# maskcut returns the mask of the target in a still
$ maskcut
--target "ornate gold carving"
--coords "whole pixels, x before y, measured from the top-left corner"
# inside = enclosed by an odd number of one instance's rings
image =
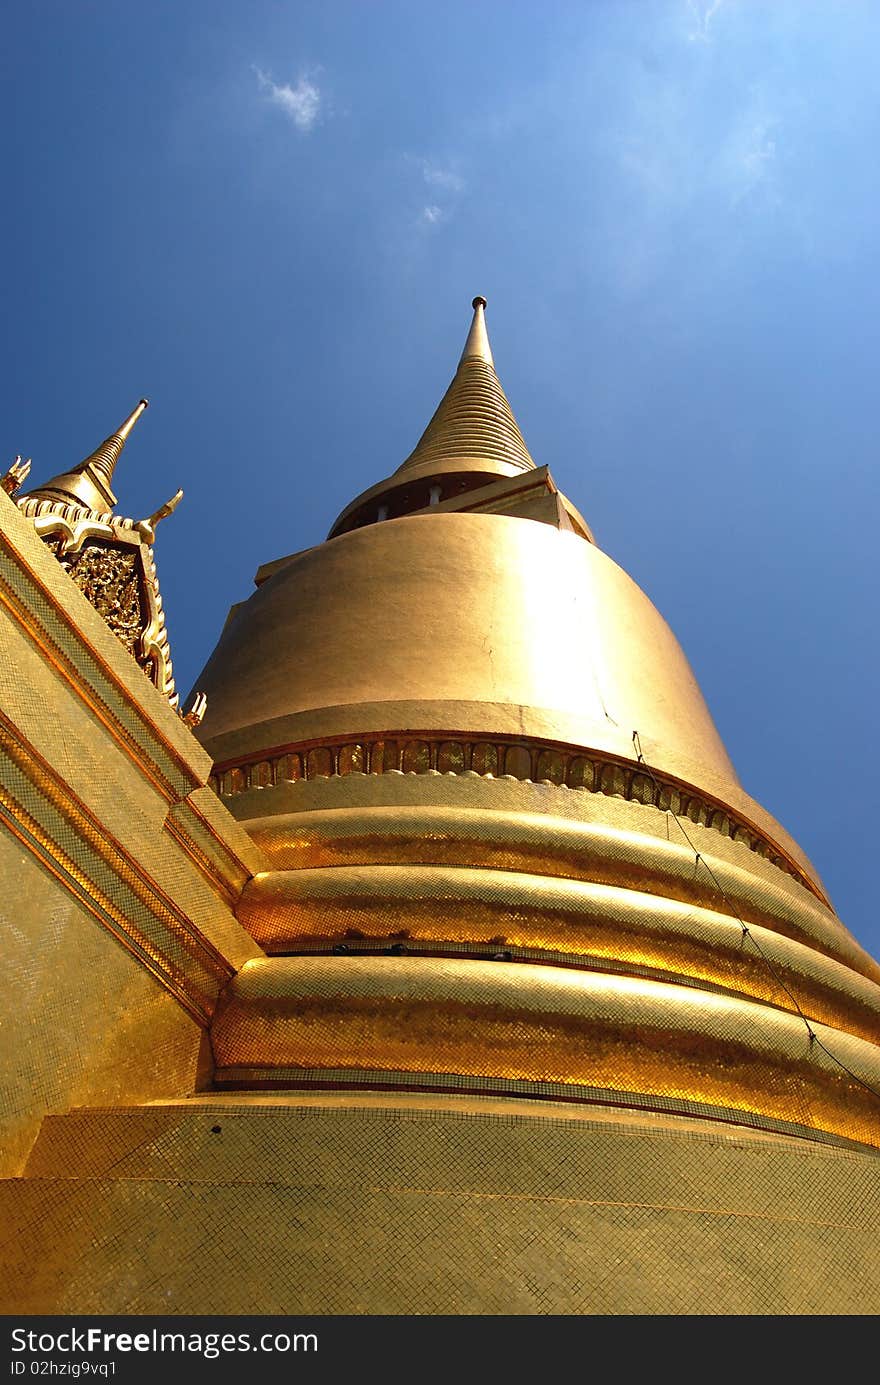
[[[59,561],[123,645],[136,657],[144,621],[144,607],[136,550],[93,543],[84,545],[75,556],[69,557],[59,553]]]
[[[161,693],[176,709],[180,701],[175,688],[163,606],[151,544],[156,522],[175,508],[182,491],[148,519],[137,522],[107,513],[100,514],[80,505],[35,495],[22,498],[17,504],[52,552]]]
[[[461,773],[465,767],[465,751],[464,746],[457,742],[451,741],[445,741],[440,743],[437,754],[437,767],[440,772],[456,774]]]
[[[244,774],[242,770],[238,768],[231,768],[222,776],[222,792],[223,796],[231,796],[244,790],[247,786]]]
[[[361,773],[365,772],[367,760],[365,749],[362,745],[357,743],[341,747],[337,756],[338,767],[337,772],[340,774]]]
[[[52,603],[46,604],[46,591],[36,572],[19,553],[0,543],[0,578],[0,601],[39,649],[42,655],[88,707],[129,758],[164,798],[172,802],[201,782],[194,777],[189,761],[152,719],[148,720],[132,699],[115,666],[107,662],[79,627],[72,636],[72,622],[65,610]]]
[[[714,801],[703,792],[653,773],[650,777],[631,762],[617,760],[594,751],[587,756],[582,748],[537,742],[521,742],[499,736],[493,741],[461,735],[454,740],[424,732],[417,739],[353,737],[343,742],[308,744],[238,764],[226,762],[216,765],[213,783],[222,798],[254,788],[263,788],[289,781],[358,773],[475,773],[488,778],[496,777],[502,764],[506,776],[624,798],[671,812],[740,842],[806,886],[814,896],[822,898],[804,873],[752,824],[736,817],[727,806]],[[269,771],[256,771],[257,764],[269,766]]]
[[[307,758],[307,769],[309,778],[329,777],[334,773],[334,754],[332,748],[324,746],[319,746],[309,751]]]
[[[77,553],[88,539],[100,538],[111,541],[116,537],[116,532],[108,521],[109,517],[100,517],[79,507],[65,505],[54,508],[51,501],[41,501],[44,512],[30,515],[37,533],[52,549],[59,558]],[[27,502],[20,502],[20,508],[28,514]]]
[[[495,776],[498,772],[498,752],[496,746],[484,741],[479,741],[473,745],[471,755],[471,768],[478,774],[489,776]]]
[[[564,758],[560,753],[554,750],[542,750],[539,755],[538,759],[537,776],[539,781],[547,781],[557,785],[564,784],[565,770]]]
[[[402,767],[404,772],[425,773],[431,768],[431,748],[427,742],[421,741],[411,741],[406,744],[403,752]]]
[[[270,787],[273,782],[273,772],[271,764],[267,761],[261,761],[254,765],[251,770],[251,780],[255,787]]]

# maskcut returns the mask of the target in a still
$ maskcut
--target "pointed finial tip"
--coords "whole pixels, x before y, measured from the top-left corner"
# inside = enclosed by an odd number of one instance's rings
[[[476,310],[478,307],[487,308],[487,301],[485,297],[481,296],[476,296],[472,302],[472,308]]]

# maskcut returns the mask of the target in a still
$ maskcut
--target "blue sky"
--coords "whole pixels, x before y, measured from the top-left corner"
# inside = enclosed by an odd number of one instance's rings
[[[485,294],[498,371],[531,451],[584,513],[602,547],[642,584],[682,641],[746,788],[782,821],[816,863],[846,924],[880,955],[875,879],[877,643],[877,361],[880,356],[879,5],[867,1],[709,0],[395,3],[201,0],[31,0],[5,7],[0,40],[2,86],[3,448],[33,457],[35,483],[87,454],[145,393],[152,401],[116,472],[122,513],[145,515],[182,485],[186,500],[158,532],[157,556],[179,684],[187,691],[215,642],[229,605],[247,594],[258,564],[320,541],[348,499],[395,468],[413,446],[454,370],[475,293]]]

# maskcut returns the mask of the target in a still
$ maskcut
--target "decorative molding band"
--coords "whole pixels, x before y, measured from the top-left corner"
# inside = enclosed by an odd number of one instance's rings
[[[233,1067],[276,1069],[312,1068],[420,1073],[429,1084],[438,1073],[568,1085],[587,1085],[719,1105],[830,1131],[880,1148],[877,1091],[880,1080],[880,1045],[818,1021],[806,1028],[803,1015],[734,995],[614,973],[462,958],[439,961],[424,955],[318,956],[265,956],[245,963],[226,988],[210,1031],[217,1073]]]
[[[171,838],[196,867],[207,882],[223,899],[233,909],[241,893],[241,886],[231,881],[225,871],[221,869],[215,853],[204,849],[204,843],[197,840],[198,828],[190,816],[185,827],[181,821],[179,811],[180,805],[167,816],[164,826]]]
[[[202,1026],[210,1023],[218,993],[235,971],[84,804],[51,767],[0,712],[0,819],[55,877],[179,1002]]]
[[[199,870],[211,886],[234,908],[244,887],[256,872],[235,854],[228,844],[222,840],[206,817],[199,810],[190,797],[172,807],[165,821],[166,830]]]
[[[251,789],[271,788],[278,784],[353,774],[413,773],[474,774],[489,778],[506,777],[614,796],[658,808],[738,841],[795,879],[826,905],[827,901],[793,860],[746,819],[719,800],[677,778],[652,770],[650,774],[635,763],[594,750],[538,739],[521,740],[511,736],[478,737],[465,733],[418,731],[354,736],[286,745],[240,761],[217,762],[209,784],[224,799]]]
[[[855,1152],[876,1154],[876,1146],[833,1132],[743,1109],[731,1108],[668,1095],[547,1081],[539,1082],[490,1076],[376,1069],[322,1069],[246,1066],[217,1067],[212,1086],[215,1091],[307,1091],[346,1092],[363,1091],[459,1094],[538,1100],[564,1104],[609,1107],[656,1115],[685,1116],[799,1139]]]

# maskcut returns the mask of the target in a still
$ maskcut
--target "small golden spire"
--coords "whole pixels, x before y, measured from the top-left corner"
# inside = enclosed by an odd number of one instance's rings
[[[494,362],[486,328],[484,311],[487,306],[487,301],[483,296],[478,296],[473,299],[472,306],[474,310],[474,316],[461,358],[461,362],[474,358],[480,359],[490,366],[494,366]]]
[[[135,424],[150,403],[146,398],[142,398],[136,407],[117,430],[113,433],[88,457],[82,462],[77,470],[84,470],[93,467],[103,475],[108,483],[112,478],[114,468],[127,439]]]
[[[474,315],[456,374],[416,447],[395,473],[395,477],[418,470],[422,473],[433,467],[442,470],[479,471],[486,460],[500,474],[511,474],[535,467],[497,376],[485,322],[486,298],[477,295],[472,304]]]
[[[36,489],[32,494],[57,496],[82,505],[96,512],[107,512],[117,503],[110,485],[116,463],[135,424],[150,403],[143,397],[117,430],[107,437],[98,448],[70,471],[55,477]]]

